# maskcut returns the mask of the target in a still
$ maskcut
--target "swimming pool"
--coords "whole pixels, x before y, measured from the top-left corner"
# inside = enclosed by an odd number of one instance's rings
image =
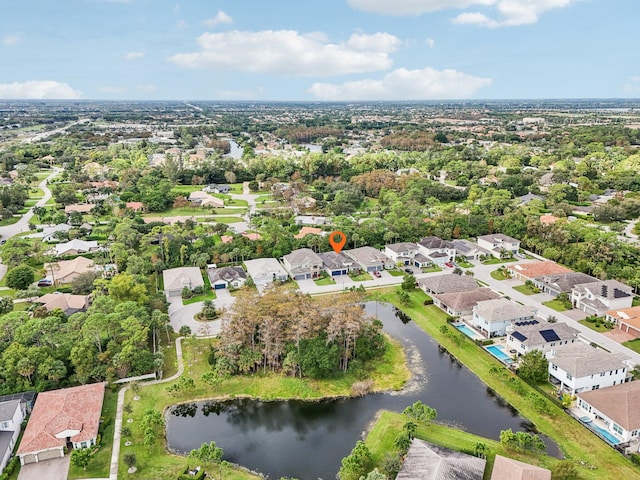
[[[466,325],[462,323],[459,323],[454,325],[456,329],[457,329],[472,339],[476,340],[474,339],[482,338],[481,336]]]
[[[509,364],[513,363],[513,359],[507,354],[503,346],[499,345],[493,345],[485,347],[488,352],[498,359],[504,363]]]
[[[609,443],[614,446],[622,442],[616,437],[607,430],[600,427],[587,418],[588,421],[585,421],[584,417],[580,419],[587,425],[587,427],[596,432],[603,437]]]

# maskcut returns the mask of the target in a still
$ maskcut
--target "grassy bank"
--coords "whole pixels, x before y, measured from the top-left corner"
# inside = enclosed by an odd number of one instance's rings
[[[580,461],[587,465],[592,465],[595,469],[581,468],[581,473],[585,479],[640,478],[640,470],[634,467],[627,459],[607,445],[569,416],[556,404],[519,379],[513,374],[503,367],[501,363],[485,352],[466,337],[458,335],[446,322],[446,317],[436,306],[423,307],[423,302],[427,297],[422,291],[415,291],[410,294],[411,303],[405,306],[400,304],[392,288],[371,293],[369,298],[392,303],[407,314],[425,331],[456,357],[459,361],[469,368],[485,383],[510,404],[518,410],[520,414],[535,424],[538,430],[552,438],[558,445],[567,458]]]
[[[310,400],[351,395],[352,385],[363,377],[351,374],[324,380],[315,380],[295,378],[269,373],[232,377],[213,387],[202,381],[202,375],[210,370],[207,360],[209,349],[215,340],[190,338],[183,341],[183,356],[185,368],[182,378],[192,378],[194,385],[183,391],[168,391],[177,381],[164,384],[142,386],[138,392],[139,400],[133,400],[134,394],[130,389],[126,394],[123,424],[131,430],[131,437],[124,437],[121,449],[120,470],[126,473],[126,467],[121,460],[125,453],[135,453],[138,460],[137,477],[172,480],[188,463],[184,457],[167,453],[165,441],[158,439],[152,446],[144,446],[142,433],[139,427],[145,411],[151,409],[162,411],[173,404],[208,399],[226,399],[238,397],[251,397],[265,400],[288,399],[293,398]],[[378,390],[400,389],[410,377],[403,349],[399,343],[389,338],[387,350],[384,357],[375,362],[370,362],[367,378],[371,378],[374,383],[373,389]],[[225,475],[225,479],[252,479],[257,477],[240,470]],[[131,446],[125,446],[124,441],[131,441]],[[164,357],[171,362],[175,362],[175,358]]]

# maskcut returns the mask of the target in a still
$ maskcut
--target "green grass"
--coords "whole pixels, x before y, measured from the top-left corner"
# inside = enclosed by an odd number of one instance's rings
[[[395,277],[404,276],[405,273],[403,271],[395,269],[391,269],[393,270],[387,270],[387,271],[390,275]]]
[[[114,430],[116,406],[117,404],[117,392],[113,392],[107,388],[104,399],[102,417],[110,419],[110,423],[101,433],[101,443],[100,448],[94,453],[86,470],[71,464],[67,479],[72,480],[86,478],[108,478],[109,476]]]
[[[177,475],[187,464],[187,458],[169,453],[164,442],[159,440],[149,447],[143,446],[143,435],[138,427],[145,411],[150,408],[161,411],[176,403],[213,399],[232,398],[238,396],[248,396],[265,400],[297,398],[308,400],[339,396],[350,396],[353,383],[362,379],[353,375],[339,376],[331,379],[319,380],[302,379],[267,373],[232,377],[213,388],[201,380],[202,375],[211,369],[206,359],[214,339],[190,339],[183,340],[183,356],[185,363],[185,376],[194,380],[196,386],[188,392],[167,392],[168,387],[176,382],[146,386],[142,384],[139,392],[140,400],[134,402],[131,390],[126,392],[125,405],[131,406],[131,413],[124,413],[123,423],[132,430],[131,446],[125,446],[123,437],[120,462],[120,472],[126,472],[126,467],[122,461],[122,456],[126,453],[135,453],[138,461],[137,478],[151,478],[161,480],[175,480]],[[374,390],[400,389],[410,377],[402,347],[398,342],[391,340],[383,358],[369,365],[369,375],[374,381]],[[225,475],[225,479],[249,480],[257,477],[241,470],[234,470]],[[131,423],[126,422],[128,418],[133,419]]]
[[[586,320],[580,320],[579,323],[595,331],[600,333],[604,333],[610,331],[614,327],[607,327],[603,321],[594,322],[590,322],[585,319]]]
[[[546,468],[553,466],[559,460],[543,455],[536,455],[506,450],[498,441],[468,433],[458,429],[433,422],[427,425],[420,423],[415,437],[454,450],[469,453],[473,452],[476,444],[483,443],[487,449],[487,465],[485,469],[484,480],[490,479],[496,455],[501,455]],[[386,454],[396,451],[394,440],[401,431],[404,424],[412,419],[404,415],[385,411],[384,410],[368,433],[365,441],[371,452],[374,465],[380,468]]]
[[[638,353],[640,353],[640,339],[634,339],[636,340],[627,341],[622,343],[622,345]]]
[[[20,220],[22,216],[21,215],[17,215],[0,221],[0,226],[6,226],[14,224]]]
[[[213,290],[208,290],[210,291],[203,293],[205,294],[196,295],[188,299],[183,299],[183,305],[187,305],[192,304],[197,302],[201,302],[207,300],[215,300],[217,297]]]
[[[571,309],[571,307],[559,300],[555,299],[550,301],[544,302],[541,303],[546,306],[547,306],[552,309],[559,312],[565,311]]]
[[[265,195],[261,195],[257,197],[256,198],[255,200],[256,204],[260,204],[262,202],[268,202],[275,201],[273,197],[273,195],[269,194]]]
[[[366,272],[363,272],[357,275],[355,274],[349,274],[349,277],[354,281],[363,281],[372,280],[372,278],[370,274]]]
[[[214,217],[196,217],[196,220],[200,222],[203,221],[214,221],[218,223],[227,224],[238,223],[244,221],[241,217],[216,216]]]
[[[230,206],[237,206],[248,207],[248,201],[243,199],[235,199],[231,198],[229,199],[225,199],[225,205]],[[235,209],[236,211],[239,209]]]
[[[176,185],[171,189],[171,193],[174,193],[180,195],[187,196],[191,193],[197,191],[201,191],[204,186],[205,185]]]
[[[334,278],[330,276],[326,276],[326,277],[314,280],[315,284],[319,286],[333,285],[336,283]]]
[[[505,271],[501,269],[498,269],[491,272],[490,275],[493,278],[500,281],[510,279],[511,277],[506,274],[505,275]]]
[[[462,261],[456,260],[456,264],[457,263],[459,267],[464,268],[473,268],[475,265],[466,261]]]
[[[640,297],[638,296],[633,297],[632,306],[640,306]]]
[[[542,396],[532,387],[521,381],[494,358],[466,337],[460,338],[446,322],[446,314],[433,305],[425,308],[422,303],[425,296],[423,292],[414,291],[410,293],[411,303],[407,306],[401,305],[392,288],[369,293],[369,298],[392,303],[413,319],[417,325],[437,341],[463,364],[473,371],[479,378],[522,415],[533,423],[539,431],[547,435],[557,443],[566,457],[595,467],[593,470],[579,465],[579,471],[584,479],[640,478],[640,471],[633,466],[630,461],[588,431],[578,422],[566,414],[559,405]],[[529,395],[538,395],[541,399],[534,405]]]
[[[439,266],[435,265],[434,265],[430,267],[425,267],[421,269],[423,273],[430,273],[437,272],[441,272],[442,270]]]
[[[490,259],[482,261],[482,264],[486,265],[503,264],[503,263],[516,262],[516,259],[512,258],[504,259],[500,259],[493,257],[490,258]]]
[[[517,286],[513,287],[513,289],[525,295],[532,295],[540,293],[539,289],[535,287],[531,287],[528,285],[520,285],[522,286]]]
[[[185,216],[206,215],[229,214],[241,214],[246,210],[243,208],[223,208],[225,207],[210,209],[201,207],[197,206],[198,207],[189,207],[171,208],[162,212],[156,212],[146,213],[141,216],[146,217],[156,217],[161,216],[165,217],[172,216]]]

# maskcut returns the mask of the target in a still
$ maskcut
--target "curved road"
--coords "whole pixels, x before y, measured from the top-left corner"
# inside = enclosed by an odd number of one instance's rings
[[[23,232],[28,231],[29,227],[28,228],[29,220],[34,216],[33,209],[35,207],[31,207],[16,223],[6,226],[0,227],[0,239],[5,240]],[[60,173],[61,169],[54,167],[54,171],[46,178],[39,183],[38,187],[44,191],[44,196],[33,206],[44,206],[52,196],[52,194],[47,185],[49,180]],[[7,269],[6,265],[0,263],[0,279],[2,279],[6,273]]]

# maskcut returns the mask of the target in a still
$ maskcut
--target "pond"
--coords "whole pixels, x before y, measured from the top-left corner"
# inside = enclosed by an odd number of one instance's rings
[[[282,401],[266,402],[244,399],[222,402],[199,402],[171,407],[167,416],[167,443],[171,450],[185,453],[213,439],[223,450],[225,459],[274,478],[289,476],[304,480],[333,479],[339,469],[341,460],[363,436],[380,409],[401,411],[407,406],[419,400],[437,410],[437,421],[486,437],[497,439],[502,429],[526,430],[530,425],[500,398],[495,396],[480,379],[441,349],[438,344],[392,305],[370,302],[365,307],[369,314],[376,315],[383,321],[385,331],[402,342],[407,352],[413,376],[410,382],[402,392],[371,394],[364,397],[313,402],[307,401]],[[558,455],[557,446],[547,439],[548,454]]]

